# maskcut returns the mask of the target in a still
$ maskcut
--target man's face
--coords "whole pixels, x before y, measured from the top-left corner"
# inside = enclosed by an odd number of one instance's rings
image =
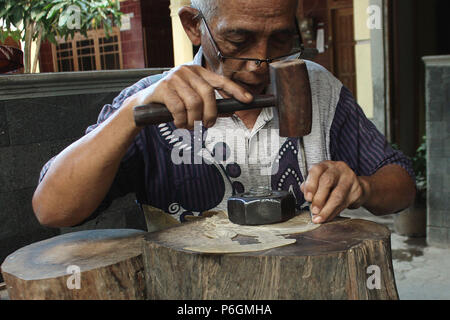
[[[217,16],[207,21],[213,37],[223,55],[232,57],[264,59],[276,57],[289,53],[292,48],[294,38],[296,34],[295,19],[297,0],[219,0],[219,7]],[[238,61],[227,58],[222,64],[217,57],[217,53],[206,31],[202,36],[202,45],[206,61],[206,67],[214,72],[228,77],[254,94],[262,94],[269,83],[269,69],[267,63],[262,63],[259,67],[253,61]]]

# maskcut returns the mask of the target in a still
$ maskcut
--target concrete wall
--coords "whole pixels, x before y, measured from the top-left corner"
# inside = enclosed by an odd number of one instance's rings
[[[145,221],[136,204],[132,195],[116,201],[109,210],[95,220],[77,228],[51,229],[40,226],[32,210],[31,199],[37,184],[41,168],[47,161],[84,134],[86,127],[96,122],[99,112],[104,104],[111,103],[114,97],[124,88],[146,76],[162,70],[146,70],[24,75],[4,76],[0,77],[0,265],[10,253],[24,246],[62,233],[88,229],[119,228],[134,228],[145,229]]]
[[[369,0],[358,0],[354,2],[354,13],[355,43],[356,82],[357,80],[357,100],[368,118],[372,119],[374,115],[373,108],[373,95],[371,55],[371,30],[368,28],[367,23],[368,17],[367,10],[369,6]]]
[[[428,187],[427,192],[427,243],[439,246],[450,246],[450,214],[449,210],[450,206],[450,56],[424,57],[426,68],[426,121],[427,143],[427,183]]]
[[[389,62],[388,25],[388,12],[386,0],[370,0],[369,4],[381,9],[381,28],[372,28],[370,31],[371,53],[370,51],[371,61],[372,87],[373,105],[373,116],[372,120],[380,131],[380,132],[384,133],[388,140],[392,140],[389,123],[390,119],[386,117],[390,109],[389,88]]]

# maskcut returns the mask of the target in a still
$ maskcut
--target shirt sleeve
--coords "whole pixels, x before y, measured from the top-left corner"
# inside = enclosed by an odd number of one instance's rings
[[[138,192],[142,190],[144,166],[142,156],[138,151],[136,139],[129,148],[122,160],[118,171],[110,189],[104,199],[95,212],[88,217],[83,223],[94,219],[110,206],[114,199],[121,197],[133,192]],[[113,100],[112,104],[108,104],[103,107],[98,117],[97,123],[88,127],[85,134],[87,134],[93,131],[118,110],[119,110],[125,100],[129,97],[151,85],[158,77],[148,77],[141,80],[132,86],[125,89]],[[38,184],[41,183],[56,157],[52,157],[43,167],[40,173]]]
[[[356,102],[351,92],[343,86],[330,131],[330,147],[331,157],[333,161],[342,161],[348,164],[358,176],[371,176],[384,166],[392,164],[398,165],[407,171],[411,178],[415,181],[415,176],[410,159],[404,155],[401,151],[393,149],[386,139],[366,116],[361,108]]]

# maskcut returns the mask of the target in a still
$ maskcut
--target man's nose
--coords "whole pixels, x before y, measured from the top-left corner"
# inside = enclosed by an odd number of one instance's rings
[[[247,70],[253,72],[263,73],[268,71],[268,64],[265,60],[269,58],[268,56],[269,50],[269,49],[266,43],[262,43],[258,45],[252,51],[252,58],[259,59],[261,60],[252,61],[248,61],[247,66]]]

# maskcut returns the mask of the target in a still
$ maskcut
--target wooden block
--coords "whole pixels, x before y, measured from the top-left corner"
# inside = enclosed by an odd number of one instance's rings
[[[65,299],[101,300],[114,299],[145,299],[145,285],[142,255],[142,239],[144,232],[137,230],[115,229],[113,230],[91,230],[66,234],[32,244],[16,251],[7,257],[1,267],[2,272],[7,288],[11,300],[52,299],[60,300]],[[80,276],[78,284],[76,276]]]
[[[385,227],[369,221],[361,220],[341,220],[322,225],[318,229],[286,237],[297,241],[293,244],[258,252],[231,254],[207,254],[186,250],[190,242],[196,244],[200,230],[201,221],[189,223],[182,226],[155,233],[147,234],[144,238],[143,256],[146,273],[147,299],[216,299],[220,300],[237,299],[251,300],[296,299],[398,299],[392,263],[390,243],[390,231]],[[380,271],[379,275],[380,290],[367,285],[372,275],[370,266],[377,266]]]

